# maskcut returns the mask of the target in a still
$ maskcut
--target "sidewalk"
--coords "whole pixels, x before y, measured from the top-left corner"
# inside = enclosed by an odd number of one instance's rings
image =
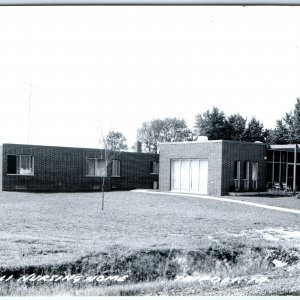
[[[282,212],[297,214],[300,214],[300,199],[294,197],[289,197],[269,198],[265,196],[252,196],[236,197],[234,200],[233,197],[225,196],[219,197],[194,194],[187,194],[171,192],[161,192],[158,190],[134,190],[131,192],[143,193],[147,193],[160,195],[164,195],[186,197],[200,198],[218,201],[228,202],[235,203],[241,205],[245,205],[252,206],[265,209],[281,211]],[[294,198],[290,200],[289,198]]]

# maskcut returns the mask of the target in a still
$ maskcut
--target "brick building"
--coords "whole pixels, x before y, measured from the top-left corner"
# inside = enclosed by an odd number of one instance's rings
[[[238,190],[248,191],[253,190],[265,190],[266,186],[266,165],[267,149],[266,144],[219,140],[214,141],[162,143],[160,146],[160,159],[159,182],[160,190],[165,191],[172,191],[188,193],[195,193],[207,195],[226,195],[229,191]]]
[[[0,149],[0,190],[9,191],[49,192],[96,191],[101,189],[102,177],[105,176],[105,190],[151,189],[159,182],[159,190],[208,195],[225,195],[232,191],[262,191],[268,187],[297,191],[300,187],[300,154],[298,145],[269,145],[258,143],[219,140],[215,141],[179,142],[160,144],[160,155],[156,154],[136,152],[120,152],[106,168],[104,157],[104,150],[95,149],[11,144],[3,144]]]
[[[45,146],[12,144],[3,144],[0,148],[0,165],[2,169],[0,177],[0,188],[4,191],[57,192],[93,191],[101,189],[102,177],[105,176],[105,190],[124,190],[140,188],[147,189],[153,188],[154,182],[158,182],[158,154],[131,152],[120,152],[106,168],[104,157],[104,150],[96,149]]]

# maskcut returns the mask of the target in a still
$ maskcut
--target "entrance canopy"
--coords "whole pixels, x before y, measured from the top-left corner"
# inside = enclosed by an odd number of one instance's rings
[[[277,185],[281,186],[283,188],[290,189],[294,191],[300,189],[300,155],[299,146],[296,144],[289,144],[287,145],[271,145],[268,147],[267,166],[267,177],[268,185],[271,185],[273,187]]]

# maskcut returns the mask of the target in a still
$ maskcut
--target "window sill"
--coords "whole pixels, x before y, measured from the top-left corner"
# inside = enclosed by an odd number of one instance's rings
[[[12,176],[34,176],[34,174],[7,174],[5,175]]]
[[[122,176],[111,176],[111,178],[120,178]]]
[[[159,175],[159,173],[150,173],[150,175]]]
[[[92,175],[86,175],[84,176],[89,177],[96,178],[94,177],[99,178],[104,178],[102,177],[106,178],[108,176],[104,176]]]

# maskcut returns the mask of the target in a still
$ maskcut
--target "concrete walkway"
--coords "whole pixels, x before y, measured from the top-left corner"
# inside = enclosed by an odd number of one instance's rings
[[[250,202],[231,199],[219,197],[193,194],[189,194],[170,192],[163,192],[147,190],[132,190],[132,192],[144,193],[161,195],[176,196],[186,197],[201,198],[213,200],[218,201],[228,202],[235,203],[243,205],[253,206],[255,207],[267,209],[296,214],[300,214],[300,210],[293,209],[281,207],[267,205],[256,203]]]

